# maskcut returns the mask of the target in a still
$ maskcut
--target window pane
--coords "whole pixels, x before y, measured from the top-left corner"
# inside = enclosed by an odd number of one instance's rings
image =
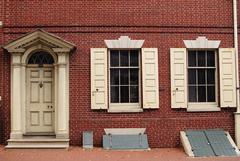
[[[52,64],[54,63],[54,59],[53,58],[49,53],[41,51],[37,52],[31,55],[28,61],[28,64],[37,64],[41,65],[46,64]]]
[[[188,54],[188,66],[196,66],[196,51],[189,51]]]
[[[208,51],[207,54],[207,66],[214,67],[215,65],[215,52],[213,51]]]
[[[215,69],[208,69],[207,72],[207,84],[215,84]]]
[[[129,101],[129,86],[121,86],[120,89],[121,87],[121,92],[120,90],[121,96],[121,103],[128,103]]]
[[[111,103],[119,103],[119,87],[117,86],[111,86]]]
[[[138,69],[130,69],[130,84],[133,85],[138,85]]]
[[[188,72],[188,84],[196,84],[196,69],[189,69]]]
[[[131,86],[130,89],[130,102],[133,103],[139,102],[139,91],[138,93],[139,87],[137,86]]]
[[[205,73],[205,69],[199,69],[197,70],[198,76],[198,84],[206,84]]]
[[[198,102],[206,102],[206,87],[204,86],[199,86],[198,89]]]
[[[111,50],[110,53],[110,66],[115,67],[115,66],[119,66],[119,51],[117,50]]]
[[[123,85],[129,85],[129,69],[120,69],[120,84]]]
[[[119,85],[119,69],[111,69],[110,72],[110,79],[111,85]]]
[[[138,50],[131,50],[130,53],[130,66],[138,66],[139,61],[138,60]]]
[[[205,56],[205,54],[206,56],[205,51],[198,51],[198,66],[205,66],[206,65],[206,61]]]
[[[125,50],[121,50],[120,53],[120,66],[129,66],[129,58],[128,51]]]
[[[196,88],[195,86],[190,86],[189,89],[189,102],[197,102]]]
[[[207,89],[207,94],[208,96],[207,101],[210,102],[215,102],[215,86],[208,86]]]

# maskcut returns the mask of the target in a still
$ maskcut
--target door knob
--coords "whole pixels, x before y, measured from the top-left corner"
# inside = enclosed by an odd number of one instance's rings
[[[42,80],[39,84],[39,87],[42,88],[43,87],[43,83]]]

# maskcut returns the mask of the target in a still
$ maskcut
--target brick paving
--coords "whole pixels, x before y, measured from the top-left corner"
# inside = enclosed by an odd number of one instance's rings
[[[182,148],[169,148],[153,149],[149,151],[114,151],[104,150],[101,148],[95,148],[91,150],[85,150],[80,147],[71,147],[67,150],[61,149],[6,149],[2,146],[0,146],[0,161],[240,161],[240,157],[220,157],[198,158],[193,158],[187,157]]]

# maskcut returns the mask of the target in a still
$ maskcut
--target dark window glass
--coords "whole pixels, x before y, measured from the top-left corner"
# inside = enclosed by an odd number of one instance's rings
[[[111,69],[110,72],[111,78],[110,76],[111,85],[119,85],[119,69]]]
[[[208,51],[207,54],[207,66],[212,67],[216,66],[215,65],[215,52],[213,51]]]
[[[215,69],[208,69],[207,72],[207,84],[215,84]]]
[[[111,50],[110,53],[110,66],[115,67],[119,66],[119,51],[117,50]]]
[[[119,86],[111,86],[111,103],[119,103]]]
[[[198,86],[198,102],[206,102],[206,87],[204,86]]]
[[[120,84],[123,85],[128,85],[129,83],[129,70],[127,69],[120,69]]]
[[[189,102],[197,102],[197,97],[196,92],[197,94],[196,87],[194,86],[190,86],[189,89]]]
[[[205,70],[203,69],[199,69],[198,71],[197,69],[198,77],[198,84],[205,84],[206,83],[205,79],[206,81],[205,74]]]
[[[198,51],[198,66],[206,66],[206,61],[205,54],[206,56],[205,51]]]
[[[138,60],[138,55],[139,55],[137,50],[133,50],[131,51],[130,52],[130,66],[138,66],[139,61]]]
[[[210,86],[206,87],[209,88],[207,90],[208,96],[207,101],[210,102],[215,102],[215,86]]]
[[[196,84],[196,69],[189,69],[188,74],[188,83],[191,84]]]
[[[40,65],[47,64],[53,64],[54,62],[54,60],[51,54],[48,53],[43,51],[38,51],[40,52],[37,52],[31,55],[28,61],[28,64],[36,64]]]
[[[121,96],[121,103],[129,103],[129,86],[121,86],[121,92],[120,90]]]
[[[139,78],[138,77],[139,73],[138,75],[138,69],[130,69],[130,85],[138,85],[138,80]]]
[[[139,87],[137,86],[131,86],[130,89],[130,102],[133,103],[137,103],[139,99],[139,91],[138,93]]]
[[[129,66],[129,56],[128,51],[122,50],[124,51],[120,51],[120,66]]]
[[[196,51],[189,51],[188,58],[188,65],[191,66],[196,66]]]

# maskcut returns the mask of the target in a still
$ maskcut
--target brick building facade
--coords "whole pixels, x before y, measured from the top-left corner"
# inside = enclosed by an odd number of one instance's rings
[[[232,1],[224,0],[179,0],[175,1],[153,0],[143,0],[139,1],[135,0],[127,1],[123,0],[119,1],[108,0],[100,1],[91,0],[75,1],[62,0],[54,1],[42,1],[38,0],[34,1],[25,0],[21,1],[15,1],[2,0],[0,3],[0,20],[3,24],[0,30],[0,45],[2,46],[38,29],[40,29],[57,36],[61,38],[65,41],[74,44],[75,48],[69,55],[69,137],[71,145],[82,145],[82,132],[88,130],[94,131],[94,146],[102,146],[102,137],[105,128],[145,128],[149,139],[150,147],[175,147],[180,144],[179,131],[189,129],[221,128],[229,132],[234,138],[234,112],[236,112],[236,108],[222,108],[218,111],[189,112],[184,108],[171,108],[171,87],[170,48],[186,48],[183,40],[195,40],[199,37],[203,36],[210,40],[217,40],[221,41],[219,48],[234,48],[233,25],[233,14]],[[159,108],[153,109],[145,109],[141,112],[137,112],[131,113],[123,112],[112,113],[107,110],[95,110],[91,109],[91,73],[90,48],[107,48],[104,40],[116,40],[122,36],[127,36],[133,40],[144,40],[143,48],[157,48],[158,52],[158,64]],[[11,54],[5,49],[0,49],[0,95],[2,98],[0,112],[0,140],[2,144],[7,144],[7,140],[10,138],[11,126]],[[221,94],[217,94],[219,98]]]

